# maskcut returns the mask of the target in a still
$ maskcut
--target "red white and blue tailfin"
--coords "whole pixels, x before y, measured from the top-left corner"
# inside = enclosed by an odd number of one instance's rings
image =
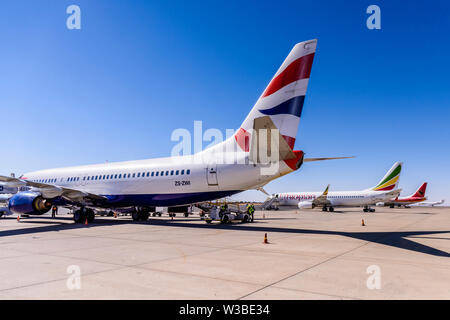
[[[239,130],[235,133],[234,138],[242,151],[248,152],[251,136],[251,132],[254,126],[254,120],[260,117],[269,116],[276,127],[284,138],[291,149],[293,149],[306,93],[315,52],[316,50],[317,40],[309,40],[295,45],[262,94],[242,124]]]

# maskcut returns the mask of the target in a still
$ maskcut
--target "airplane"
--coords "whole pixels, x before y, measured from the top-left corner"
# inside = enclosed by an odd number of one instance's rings
[[[376,186],[360,191],[341,191],[329,192],[329,184],[323,193],[317,192],[300,192],[278,193],[273,196],[277,198],[279,206],[296,206],[300,209],[312,209],[316,207],[322,207],[322,211],[328,211],[333,212],[335,207],[363,207],[363,212],[376,212],[371,206],[379,202],[390,200],[400,194],[401,190],[397,188],[402,166],[402,162],[396,162]]]
[[[304,102],[317,43],[315,39],[296,44],[282,64],[238,130],[229,138],[196,154],[144,160],[108,163],[44,170],[26,173],[19,178],[0,176],[0,181],[16,187],[27,186],[30,190],[16,193],[9,201],[9,209],[16,214],[41,215],[49,211],[52,206],[72,205],[79,209],[73,211],[75,223],[92,222],[95,216],[93,208],[104,208],[115,209],[133,207],[132,220],[147,220],[152,207],[175,207],[229,196],[250,189],[258,189],[275,179],[297,170],[305,162],[348,158],[350,157],[318,158],[304,158],[304,152],[300,150],[293,150],[300,118]],[[264,152],[273,155],[276,159],[264,160]],[[264,133],[266,138],[270,137],[270,142],[264,146]]]
[[[389,201],[377,203],[376,205],[379,206],[390,206],[388,207],[393,208],[396,206],[400,207],[403,206],[407,207],[412,204],[422,202],[428,199],[425,195],[427,185],[427,181],[419,187],[415,193],[409,196],[405,197],[396,197],[396,198]]]
[[[446,201],[443,199],[442,200],[433,202],[423,202],[415,204],[415,206],[426,206],[433,207],[433,206],[442,204]]]

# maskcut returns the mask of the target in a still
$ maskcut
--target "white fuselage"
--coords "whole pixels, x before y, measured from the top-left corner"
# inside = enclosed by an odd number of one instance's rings
[[[224,154],[214,153],[214,149],[203,151],[210,153],[207,161],[196,161],[193,156],[186,156],[90,165],[38,171],[24,174],[22,178],[31,181],[49,184],[78,190],[108,197],[108,202],[113,207],[138,206],[170,206],[187,204],[219,198],[261,186],[276,178],[293,171],[293,170],[282,161],[279,162],[278,170],[269,175],[262,174],[261,165],[245,164],[245,153],[235,154],[236,163],[220,164]]]
[[[332,207],[349,207],[373,205],[379,202],[386,201],[392,198],[392,192],[365,190],[360,191],[342,191],[328,192],[327,199]],[[279,193],[274,196],[278,196],[279,206],[297,206],[299,202],[306,201],[312,201],[323,194],[321,192],[293,192],[289,193]]]

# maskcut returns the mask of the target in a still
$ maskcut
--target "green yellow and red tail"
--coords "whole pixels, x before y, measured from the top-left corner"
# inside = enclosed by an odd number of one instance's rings
[[[393,166],[375,187],[371,188],[371,190],[376,191],[388,191],[396,189],[398,186],[401,171],[403,163],[401,162],[396,162]]]

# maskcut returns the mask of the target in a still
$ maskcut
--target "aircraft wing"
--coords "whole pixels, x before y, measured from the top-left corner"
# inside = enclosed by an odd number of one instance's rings
[[[316,206],[330,205],[330,201],[327,198],[328,193],[330,184],[329,186],[329,183],[328,185],[323,193],[318,197],[313,200],[313,204]]]
[[[0,176],[0,182],[4,182],[8,183],[8,185],[16,187],[21,187],[25,186],[30,187],[37,189],[41,194],[45,198],[50,198],[61,197],[66,200],[77,203],[82,204],[97,204],[95,203],[106,201],[107,199],[106,197],[70,188],[53,185],[42,183],[34,182],[16,178],[4,176]]]
[[[397,189],[393,190],[384,194],[383,197],[384,198],[386,196],[390,197],[391,200],[393,200],[399,196],[402,190],[403,189]]]

